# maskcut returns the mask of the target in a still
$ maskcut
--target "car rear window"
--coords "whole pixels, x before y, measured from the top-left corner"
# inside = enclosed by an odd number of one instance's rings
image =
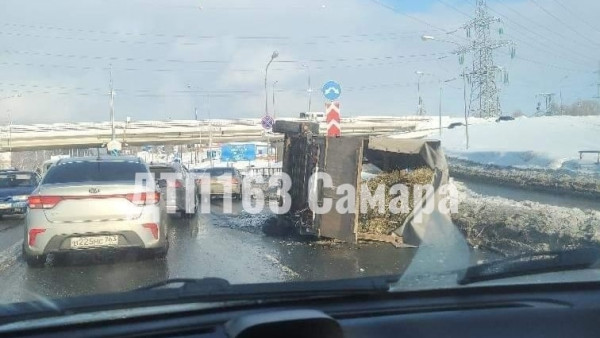
[[[136,173],[148,173],[147,167],[143,163],[123,161],[89,162],[83,161],[81,162],[69,162],[52,166],[46,175],[43,180],[43,184],[69,183],[90,182],[130,181],[135,183]]]
[[[35,186],[37,183],[37,179],[35,178],[35,174],[31,173],[0,173],[0,188],[5,188],[24,187]]]
[[[173,173],[177,171],[174,169],[176,168],[164,166],[166,167],[150,167],[150,172],[154,174],[169,173]]]
[[[206,173],[212,176],[228,175],[232,175],[234,174],[234,170],[231,168],[209,168],[211,169],[206,169]]]

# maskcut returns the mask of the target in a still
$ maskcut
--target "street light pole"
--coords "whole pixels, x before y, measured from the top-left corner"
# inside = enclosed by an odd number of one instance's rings
[[[268,69],[270,65],[273,61],[279,55],[277,51],[274,51],[272,54],[270,59],[266,66],[265,71],[264,87],[265,89],[265,115],[268,115],[268,90],[267,86],[268,76]]]
[[[468,110],[467,105],[466,84],[466,77],[465,68],[463,68],[462,76],[463,78],[463,88],[464,108],[465,122],[466,142],[466,148],[468,151],[469,147],[469,143],[468,122]]]
[[[418,104],[417,115],[422,116],[426,113],[425,112],[423,105],[423,102],[420,89],[420,85],[421,77],[426,73],[424,73],[421,71],[416,71],[415,74],[416,74],[418,79],[417,83],[418,97]]]
[[[308,111],[306,112],[311,112],[311,98],[312,94],[311,81],[311,75],[310,68],[309,64],[303,64],[302,66],[306,68],[307,69],[308,85],[308,90],[307,88],[308,96]]]
[[[202,133],[200,121],[198,119],[198,111],[196,99],[196,95],[194,95],[191,91],[192,91],[192,86],[191,84],[187,84],[188,89],[190,89],[190,93],[192,94],[192,96],[194,107],[194,115],[198,129],[198,139],[200,147],[201,150],[202,148]],[[195,151],[196,163],[198,163],[198,151],[196,147]]]
[[[444,84],[453,81],[457,79],[455,78],[451,78],[453,79],[443,80],[445,81],[440,81],[440,89],[439,108],[439,131],[440,137],[442,134],[442,106],[443,92],[443,88]]]
[[[443,84],[444,83],[440,82],[440,88],[439,107],[439,134],[441,137],[442,133],[442,106],[443,88]]]
[[[110,112],[111,128],[111,132],[112,136],[111,140],[115,141],[115,130],[114,109],[114,92],[113,88],[112,71],[112,66],[111,64],[109,71],[110,91]]]
[[[210,105],[210,94],[207,94],[207,113],[209,121],[209,149],[210,165],[212,169],[214,167],[214,163],[212,145],[212,131],[213,133],[212,127],[212,123]]]
[[[277,117],[276,116],[276,108],[275,91],[275,87],[278,82],[277,80],[273,82],[272,87],[272,98],[273,114],[273,118]]]

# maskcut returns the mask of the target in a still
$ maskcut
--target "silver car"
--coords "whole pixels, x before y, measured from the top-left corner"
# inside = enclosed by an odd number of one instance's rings
[[[36,267],[43,266],[48,254],[87,250],[97,250],[134,248],[143,249],[155,256],[164,257],[168,249],[168,244],[166,224],[161,224],[159,200],[160,196],[146,164],[139,159],[128,157],[64,158],[52,166],[38,187],[29,197],[25,226],[25,233],[23,247],[23,256],[29,266]]]

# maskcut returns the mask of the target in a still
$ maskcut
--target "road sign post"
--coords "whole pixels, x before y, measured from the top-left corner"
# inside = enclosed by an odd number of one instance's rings
[[[327,137],[340,137],[341,135],[340,103],[337,100],[341,94],[341,86],[337,82],[333,81],[329,81],[324,84],[322,88],[322,92],[325,98],[331,102],[326,102],[326,111],[327,133]]]
[[[341,136],[340,113],[340,104],[336,101],[337,102],[326,103],[326,108],[327,116],[326,114],[327,130],[327,137],[337,137]]]

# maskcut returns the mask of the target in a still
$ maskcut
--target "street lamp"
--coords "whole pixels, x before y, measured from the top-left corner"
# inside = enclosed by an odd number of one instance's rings
[[[311,112],[311,96],[312,92],[311,83],[311,77],[310,68],[309,64],[302,64],[302,68],[303,67],[307,69],[308,83],[308,90],[307,88],[308,96],[308,111],[306,112]]]
[[[466,145],[466,149],[470,148],[469,147],[468,123],[468,115],[466,88],[466,69],[463,70],[461,75],[463,79],[463,91],[464,107],[465,127]],[[421,37],[422,41],[431,41],[435,40],[439,41],[453,44],[459,47],[454,53],[457,54],[464,52],[464,48],[458,43],[453,41],[441,39],[437,39],[436,37],[429,35],[422,35]]]
[[[195,95],[191,92],[192,88],[192,84],[187,84],[187,88],[189,89],[192,96],[194,107],[194,114],[198,130],[198,134],[199,140],[200,149],[202,149],[202,133],[200,121],[198,121],[198,110],[196,100],[196,95]],[[195,149],[195,153],[196,161],[194,162],[198,163],[198,152],[196,147]]]
[[[265,73],[264,88],[265,86],[265,115],[268,115],[268,94],[267,83],[268,69],[273,60],[279,56],[279,55],[278,51],[274,50],[272,54],[270,59],[266,66]]]

